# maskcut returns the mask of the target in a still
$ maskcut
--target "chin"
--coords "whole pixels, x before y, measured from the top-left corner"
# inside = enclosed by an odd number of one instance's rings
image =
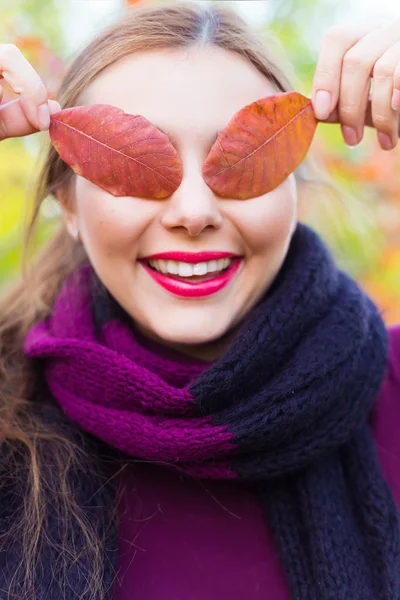
[[[160,330],[154,331],[155,336],[168,343],[174,344],[201,345],[210,343],[220,338],[224,333],[224,331],[215,330],[208,332],[203,329],[197,327],[193,328],[188,327],[183,330],[182,327],[177,328],[169,328],[165,330]]]

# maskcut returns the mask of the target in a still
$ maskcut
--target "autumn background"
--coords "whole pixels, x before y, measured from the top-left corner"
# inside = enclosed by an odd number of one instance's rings
[[[358,147],[351,149],[345,145],[338,125],[319,124],[309,153],[312,163],[307,175],[310,180],[300,191],[300,219],[312,225],[323,237],[334,253],[340,265],[351,274],[378,304],[388,325],[400,322],[400,141],[394,150],[387,152],[380,148],[375,131],[365,127],[364,139]],[[134,10],[146,4],[163,2],[163,0],[0,0],[0,43],[13,43],[17,45],[45,82],[50,98],[56,99],[58,87],[66,67],[85,42],[98,30],[120,16],[121,12]],[[241,2],[222,2],[232,6],[262,35],[274,34],[279,42],[276,49],[292,66],[290,73],[296,90],[310,97],[317,57],[323,35],[331,24],[382,17],[397,18],[393,0],[382,0],[378,3],[368,0],[245,0]],[[0,290],[10,284],[21,272],[22,231],[31,211],[36,172],[40,164],[41,144],[48,132],[41,132],[27,137],[1,141],[0,146],[0,175],[2,186],[0,201]],[[43,204],[40,222],[31,254],[52,234],[60,219],[57,203],[50,196]],[[5,83],[3,104],[17,97]],[[205,4],[214,0],[201,0]]]

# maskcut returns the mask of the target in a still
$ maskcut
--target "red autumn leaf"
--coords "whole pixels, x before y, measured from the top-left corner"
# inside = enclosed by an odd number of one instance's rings
[[[183,176],[180,158],[169,137],[152,124],[144,116],[127,114],[120,108],[105,104],[94,104],[64,109],[52,115],[49,132],[52,144],[62,159],[78,174],[115,196],[129,196],[160,199],[170,196],[179,186]]]
[[[304,159],[311,144],[318,121],[314,115],[311,100],[297,92],[290,91],[267,97],[246,106],[237,112],[225,128],[218,135],[203,166],[203,177],[209,187],[220,196],[242,200],[260,196],[274,189],[288,177]]]

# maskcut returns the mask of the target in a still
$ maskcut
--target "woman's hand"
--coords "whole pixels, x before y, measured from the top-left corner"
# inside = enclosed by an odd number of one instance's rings
[[[365,125],[377,128],[380,146],[387,151],[397,145],[399,135],[400,97],[400,19],[392,21],[382,19],[369,24],[337,26],[329,29],[323,41],[314,78],[311,98],[316,118],[322,121],[341,124],[342,132],[345,142],[349,145],[355,145],[362,140]],[[371,77],[373,90],[370,95]]]
[[[48,99],[47,89],[37,73],[18,48],[12,44],[0,44],[0,80],[4,79],[8,82],[15,93],[21,97],[0,106],[0,140],[15,137],[19,137],[35,133],[41,130],[49,129],[50,123],[50,115],[61,110],[59,103]],[[48,117],[43,113],[44,121],[40,123],[38,109],[42,105],[50,111]],[[0,84],[0,103],[3,96],[3,90]]]

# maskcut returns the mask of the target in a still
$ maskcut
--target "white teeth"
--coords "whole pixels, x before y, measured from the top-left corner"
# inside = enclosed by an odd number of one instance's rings
[[[210,272],[214,272],[219,270],[218,265],[218,264],[220,261],[213,260],[208,263],[207,270]]]
[[[161,272],[167,274],[179,275],[181,277],[190,277],[194,275],[204,275],[208,273],[221,271],[227,268],[232,263],[233,259],[230,258],[197,263],[189,263],[171,260],[149,260],[149,265]]]
[[[177,275],[179,270],[179,266],[178,266],[177,262],[170,260],[166,262],[167,263],[165,271],[166,272]]]
[[[194,267],[191,264],[180,262],[178,266],[178,270],[179,276],[183,277],[187,277],[192,276],[194,271]]]
[[[194,274],[199,276],[201,275],[205,275],[207,272],[207,263],[198,263],[194,265]]]
[[[160,269],[161,270],[164,272],[166,271],[167,265],[167,261],[163,260],[158,260]]]

